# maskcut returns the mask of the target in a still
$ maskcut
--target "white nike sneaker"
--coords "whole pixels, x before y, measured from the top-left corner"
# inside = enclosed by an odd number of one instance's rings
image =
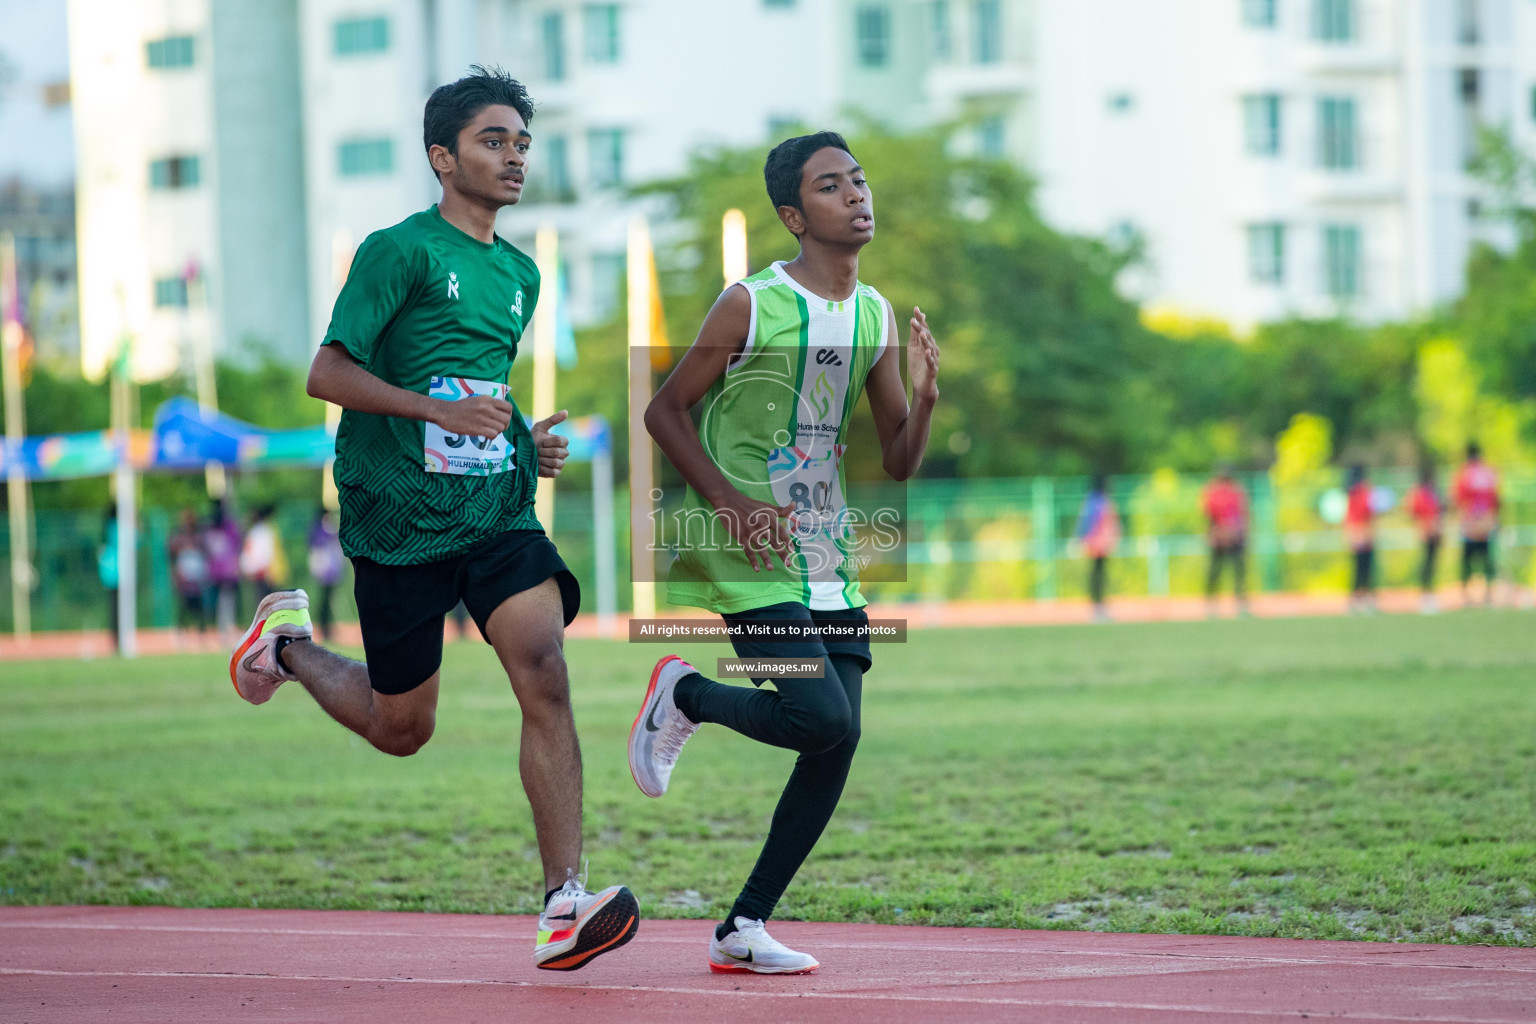
[[[763,921],[737,917],[734,922],[737,929],[721,939],[711,936],[708,962],[711,971],[719,973],[748,972],[771,974],[803,974],[815,972],[820,964],[810,955],[789,949],[768,935]]]
[[[568,971],[579,969],[595,957],[624,945],[637,933],[639,921],[638,902],[626,886],[615,885],[594,894],[587,892],[582,881],[572,875],[558,892],[551,895],[539,920],[534,956],[535,966],[543,969]]]
[[[276,659],[275,644],[279,636],[294,639],[310,638],[312,634],[307,595],[303,590],[273,592],[259,602],[253,622],[233,651],[229,664],[230,676],[237,693],[248,702],[259,705],[270,699],[282,682],[297,679]]]
[[[674,655],[660,660],[653,671],[646,695],[629,735],[629,762],[633,778],[641,791],[649,797],[660,797],[666,792],[671,774],[683,746],[699,726],[691,721],[677,708],[674,699],[675,686],[680,679],[697,671],[692,665]]]

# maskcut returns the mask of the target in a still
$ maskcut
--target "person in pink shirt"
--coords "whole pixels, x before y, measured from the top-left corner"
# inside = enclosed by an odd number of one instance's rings
[[[1108,492],[1107,478],[1101,474],[1093,477],[1091,488],[1080,513],[1075,533],[1084,553],[1090,561],[1089,590],[1092,603],[1094,620],[1098,622],[1108,621],[1106,594],[1107,561],[1119,544],[1121,533],[1119,516],[1114,502]]]
[[[1407,509],[1419,532],[1423,553],[1420,575],[1421,593],[1421,612],[1431,614],[1438,610],[1434,589],[1435,564],[1442,538],[1445,503],[1437,487],[1435,470],[1427,465],[1421,472],[1419,482],[1410,493],[1407,502]]]
[[[1246,539],[1249,523],[1249,504],[1245,491],[1235,482],[1230,467],[1222,466],[1205,490],[1202,503],[1208,526],[1207,534],[1210,547],[1210,560],[1206,590],[1210,614],[1216,614],[1217,593],[1224,564],[1231,563],[1235,595],[1240,613],[1247,614],[1246,587]]]
[[[1474,563],[1480,563],[1485,582],[1484,605],[1491,605],[1496,573],[1493,548],[1493,542],[1498,530],[1500,506],[1498,473],[1483,461],[1480,446],[1473,442],[1467,446],[1467,458],[1455,481],[1454,494],[1463,539],[1461,577],[1464,600],[1470,600],[1470,581],[1474,571]]]
[[[1375,612],[1374,575],[1374,509],[1372,503],[1372,489],[1363,466],[1358,464],[1351,467],[1348,475],[1347,506],[1344,524],[1345,539],[1353,554],[1353,577],[1350,602],[1351,611],[1363,613]]]

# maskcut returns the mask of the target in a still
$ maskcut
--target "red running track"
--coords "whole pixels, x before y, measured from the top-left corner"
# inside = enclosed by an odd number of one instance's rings
[[[532,968],[532,918],[350,912],[93,907],[0,908],[0,1020],[7,1022],[306,1022],[383,1024],[394,1021],[686,1024],[690,1022],[975,1022],[1028,1021],[1032,1024],[1255,1023],[1331,1017],[1360,1021],[1525,1024],[1536,1021],[1536,950],[1507,948],[778,922],[775,936],[819,957],[822,970],[802,978],[710,974],[705,966],[706,921],[646,921],[632,943],[571,974]]]

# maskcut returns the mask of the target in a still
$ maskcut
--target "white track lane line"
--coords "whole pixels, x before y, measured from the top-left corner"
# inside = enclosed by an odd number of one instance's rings
[[[675,986],[613,985],[540,985],[532,982],[479,979],[411,979],[372,977],[173,972],[66,971],[38,969],[0,968],[0,976],[32,975],[65,977],[168,978],[198,980],[288,981],[334,983],[419,984],[469,986],[477,985],[555,990],[580,989],[626,993],[641,992],[735,998],[819,999],[1034,1007],[1133,1010],[1187,1014],[1215,1014],[1272,1017],[1304,1014],[1327,1015],[1327,1010],[1244,1009],[1172,1004],[1130,1003],[1100,1000],[954,996],[890,995],[834,992],[729,991]],[[1348,1012],[1348,1019],[1378,1022],[1382,1024],[1529,1024],[1528,1019],[1434,1016],[1406,1016]]]
[[[1531,967],[1502,965],[1494,967],[1466,964],[1403,963],[1383,958],[1409,956],[1422,950],[1389,948],[1380,953],[1364,954],[1362,959],[1315,958],[1152,951],[1096,950],[974,945],[954,946],[927,944],[815,941],[818,948],[866,950],[876,949],[898,953],[1023,954],[1064,956],[1184,959],[1202,961],[1325,966],[1329,965],[1452,970],[1495,970],[1536,974],[1536,953]],[[389,937],[438,940],[471,939],[504,941],[523,938],[500,932],[434,932],[328,929],[289,929],[167,925],[123,925],[57,922],[0,922],[0,929],[172,932],[333,937]],[[694,938],[659,936],[645,938],[646,943],[699,944]]]

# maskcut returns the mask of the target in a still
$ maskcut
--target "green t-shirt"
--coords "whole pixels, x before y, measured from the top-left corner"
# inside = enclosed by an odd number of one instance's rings
[[[876,290],[860,282],[847,300],[828,300],[809,291],[776,264],[737,283],[751,298],[749,331],[744,348],[702,400],[699,437],[706,452],[733,485],[746,496],[777,506],[796,505],[798,524],[791,563],[763,573],[753,572],[741,546],[726,534],[707,503],[691,486],[686,491],[681,525],[670,540],[677,553],[667,581],[669,601],[731,614],[785,602],[801,603],[814,610],[849,609],[867,605],[859,587],[860,550],[854,513],[847,504],[843,462],[849,421],[872,368],[887,346],[888,304]]]
[[[366,370],[390,384],[419,393],[450,397],[503,392],[525,325],[531,321],[541,282],[531,258],[500,238],[487,245],[448,223],[435,207],[368,236],[357,251],[323,343],[340,345]],[[343,410],[336,442],[335,476],[341,503],[340,539],[347,555],[394,565],[418,564],[450,557],[494,535],[513,529],[541,529],[532,509],[538,465],[529,431],[516,407],[502,439],[489,445],[496,458],[485,457],[485,439],[445,436],[441,428],[414,420]]]

